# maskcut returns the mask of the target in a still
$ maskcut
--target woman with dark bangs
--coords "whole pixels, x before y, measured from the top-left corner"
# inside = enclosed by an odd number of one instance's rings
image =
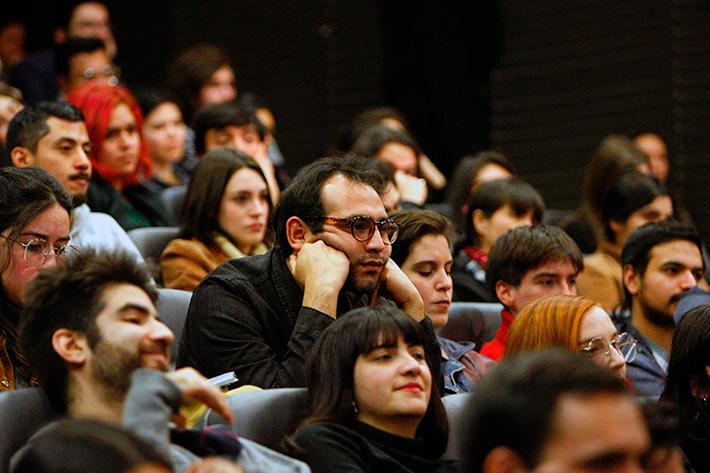
[[[170,226],[174,224],[173,218],[165,209],[158,195],[152,192],[144,183],[151,176],[153,168],[148,149],[142,137],[143,116],[133,95],[126,89],[120,86],[86,83],[73,91],[68,97],[68,101],[78,107],[85,115],[85,122],[92,146],[89,156],[93,170],[92,181],[87,194],[87,203],[93,211],[106,213],[114,217],[125,230],[151,226]]]
[[[429,472],[454,471],[454,465],[441,461],[448,439],[448,422],[432,371],[436,373],[425,347],[426,334],[422,328],[408,316],[394,307],[382,305],[354,310],[340,317],[323,332],[310,353],[305,370],[305,380],[310,402],[310,414],[292,438],[291,444],[315,472]]]

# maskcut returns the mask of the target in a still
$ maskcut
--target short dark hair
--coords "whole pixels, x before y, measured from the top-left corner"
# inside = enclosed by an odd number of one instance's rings
[[[41,272],[28,286],[26,293],[26,301],[20,325],[19,345],[35,375],[46,392],[54,408],[63,413],[67,406],[68,370],[64,360],[53,350],[52,336],[60,327],[84,333],[90,346],[94,347],[100,340],[96,319],[105,306],[104,293],[109,286],[117,284],[130,284],[143,290],[153,302],[157,301],[158,293],[146,267],[137,263],[133,256],[123,252],[107,252],[85,249],[65,260],[64,264]]]
[[[322,221],[325,216],[325,211],[321,197],[321,190],[323,183],[333,176],[340,175],[353,182],[370,186],[380,195],[385,191],[386,183],[377,171],[362,157],[354,155],[321,158],[306,166],[300,170],[283,193],[272,214],[272,226],[274,230],[276,245],[283,256],[288,257],[292,252],[286,233],[286,221],[293,216],[299,217],[315,232],[319,232],[322,228]]]
[[[367,157],[375,157],[384,146],[390,143],[399,143],[412,149],[418,157],[421,153],[421,149],[412,135],[405,130],[393,128],[389,125],[374,125],[362,132],[351,148],[351,152]]]
[[[507,232],[496,241],[490,251],[486,275],[486,282],[492,293],[496,293],[496,282],[503,281],[517,287],[527,272],[548,262],[561,260],[570,262],[578,272],[583,270],[583,258],[581,252],[575,242],[561,229],[547,224],[518,227]]]
[[[118,426],[92,419],[62,419],[44,428],[30,439],[13,460],[12,473],[32,473],[36,472],[55,473],[70,471],[78,473],[91,473],[96,471],[125,472],[144,464],[157,464],[171,469],[169,459],[163,457],[149,444],[136,435]]]
[[[483,463],[489,453],[498,446],[508,447],[518,454],[526,466],[531,469],[537,465],[552,432],[559,400],[567,395],[583,398],[597,394],[607,393],[633,399],[626,388],[623,380],[606,368],[600,367],[580,355],[557,349],[538,352],[530,352],[505,360],[490,374],[482,380],[473,396],[473,416],[465,421],[471,424],[473,441],[470,447],[472,466],[467,471],[481,472]]]
[[[355,401],[354,370],[356,360],[362,354],[369,353],[379,345],[396,345],[398,337],[402,336],[407,344],[424,346],[426,362],[432,372],[431,394],[428,408],[417,429],[417,436],[423,439],[427,454],[434,458],[440,457],[445,452],[448,436],[448,423],[435,378],[437,370],[426,347],[426,334],[423,328],[410,317],[392,305],[384,304],[373,307],[365,307],[353,310],[340,316],[324,330],[309,353],[305,368],[305,384],[309,393],[310,413],[304,424],[328,421],[348,425],[356,419],[353,405]]]
[[[221,129],[228,126],[245,127],[253,127],[262,141],[265,137],[265,129],[263,124],[259,121],[254,112],[233,102],[228,103],[214,104],[208,105],[198,110],[194,117],[193,124],[193,128],[195,132],[195,145],[197,154],[199,155],[205,152],[205,136],[208,131],[214,129]]]
[[[667,219],[662,221],[652,222],[644,225],[633,231],[624,244],[621,256],[621,267],[631,266],[634,272],[642,276],[644,275],[650,260],[651,251],[658,245],[672,241],[681,240],[690,242],[697,246],[702,256],[702,241],[697,232],[691,227],[672,219]],[[625,307],[631,307],[632,296],[624,284],[625,302]],[[703,270],[706,262],[702,258]]]
[[[174,94],[169,89],[155,88],[142,88],[136,90],[135,95],[136,100],[143,114],[144,118],[156,108],[165,103],[173,103],[178,107],[178,101]]]
[[[34,167],[22,168],[5,167],[0,169],[0,223],[0,232],[9,231],[5,239],[13,242],[29,222],[40,214],[57,203],[70,214],[72,209],[72,200],[60,183],[43,169]],[[0,256],[0,274],[4,271],[10,263],[11,245],[3,245],[5,249]]]
[[[84,117],[81,111],[76,107],[68,102],[60,101],[49,102],[45,101],[30,105],[23,109],[14,116],[9,125],[7,135],[7,148],[8,152],[18,146],[28,149],[31,153],[36,153],[39,140],[50,132],[47,120],[52,117],[72,122],[84,121]]]
[[[95,38],[69,38],[56,48],[56,71],[58,76],[66,76],[69,72],[71,59],[78,54],[86,53],[90,53],[101,50],[106,50],[105,44],[101,39]]]
[[[668,195],[667,191],[661,183],[649,176],[637,171],[630,171],[622,176],[613,184],[602,200],[601,207],[601,216],[606,238],[609,242],[616,243],[615,235],[610,225],[611,221],[625,222],[632,214],[650,203],[659,196]]]
[[[542,220],[545,206],[543,198],[533,186],[518,177],[514,177],[510,179],[501,179],[481,184],[470,196],[467,203],[467,210],[465,218],[465,244],[475,246],[479,245],[479,238],[473,224],[473,213],[479,208],[488,219],[500,208],[509,205],[516,216],[520,217],[527,213],[532,212],[533,224],[539,224]]]
[[[452,224],[446,217],[433,211],[416,209],[418,210],[399,210],[390,214],[390,218],[400,225],[400,229],[396,240],[392,245],[391,259],[396,263],[401,266],[407,258],[413,246],[418,240],[427,235],[443,235],[450,243],[452,232]]]
[[[225,147],[210,151],[203,156],[193,172],[182,208],[182,225],[180,238],[189,239],[196,238],[208,246],[214,245],[213,232],[220,230],[219,221],[220,204],[226,187],[233,174],[246,167],[258,173],[267,184],[266,179],[259,165],[251,158],[242,152],[235,149]],[[273,207],[269,196],[269,208]]]

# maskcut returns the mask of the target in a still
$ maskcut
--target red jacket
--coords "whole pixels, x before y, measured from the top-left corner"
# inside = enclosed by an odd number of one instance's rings
[[[505,351],[505,346],[508,336],[508,332],[515,316],[505,308],[501,312],[501,325],[496,334],[493,340],[484,344],[481,349],[480,353],[498,362],[502,359]]]

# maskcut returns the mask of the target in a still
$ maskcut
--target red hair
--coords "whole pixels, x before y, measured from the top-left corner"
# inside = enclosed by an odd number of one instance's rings
[[[92,146],[89,157],[93,168],[100,176],[113,184],[119,182],[124,186],[134,185],[151,175],[153,167],[148,148],[142,135],[143,117],[136,100],[129,90],[121,86],[113,86],[88,82],[73,90],[66,99],[76,106],[83,112],[87,129]],[[140,136],[139,159],[136,170],[130,174],[122,175],[111,167],[99,161],[99,157],[107,132],[114,109],[122,103],[128,106],[136,120],[136,131]]]

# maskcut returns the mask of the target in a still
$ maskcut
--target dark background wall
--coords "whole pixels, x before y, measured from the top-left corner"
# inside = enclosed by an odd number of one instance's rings
[[[573,209],[578,204],[583,167],[603,135],[653,127],[669,137],[671,151],[672,185],[696,220],[707,240],[710,235],[710,205],[707,197],[710,139],[710,3],[704,0],[628,0],[610,1],[568,0],[476,2],[314,0],[309,2],[290,0],[155,0],[142,3],[108,1],[119,46],[118,60],[128,85],[160,85],[167,67],[181,49],[198,42],[211,42],[225,49],[233,60],[240,91],[256,91],[269,102],[278,120],[278,137],[292,170],[324,154],[335,142],[339,127],[362,108],[382,102],[402,108],[428,154],[448,173],[460,156],[492,145],[507,153],[525,177],[541,190],[551,208]],[[31,28],[30,46],[37,49],[49,43],[49,12],[57,2],[38,0],[13,4],[2,11],[24,16]]]

